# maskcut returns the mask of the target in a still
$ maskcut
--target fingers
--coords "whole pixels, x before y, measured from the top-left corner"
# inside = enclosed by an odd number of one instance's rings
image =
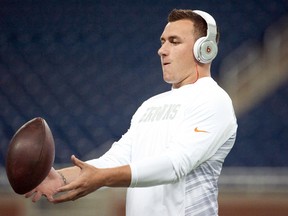
[[[54,202],[54,198],[51,194],[50,196],[46,196],[47,200],[50,202]]]
[[[35,192],[33,199],[32,197],[32,202],[36,202],[40,200],[42,196],[42,193],[38,191],[36,191],[36,194]]]
[[[73,182],[60,188],[57,190],[57,194],[61,194],[59,196],[52,198],[55,200],[51,201],[56,204],[57,203],[59,203],[69,201],[73,201],[77,199],[86,195],[87,194],[86,190],[83,190],[82,185],[82,183],[81,183],[77,181]]]
[[[59,196],[53,198],[52,202],[55,204],[69,201],[73,201],[85,195],[86,194],[82,194],[77,190],[74,190],[70,191]]]
[[[79,187],[78,183],[76,182],[77,181],[73,182],[64,186],[61,187],[57,189],[57,193],[62,192],[66,192],[72,190],[73,190]]]
[[[35,189],[25,194],[25,198],[29,198],[32,197],[32,202],[36,202],[40,200],[42,196],[45,196],[48,200],[49,202],[53,202],[54,199],[52,195],[46,195],[41,193],[43,192],[36,191]]]
[[[85,167],[86,163],[82,161],[75,157],[75,155],[73,155],[72,154],[71,159],[74,165],[80,167],[78,168],[83,169]]]
[[[42,195],[42,193],[38,191],[35,189],[25,194],[25,198],[28,198],[33,196],[32,201],[32,202],[36,202],[39,201]]]
[[[28,198],[32,196],[36,191],[34,188],[33,190],[25,194],[25,198]]]

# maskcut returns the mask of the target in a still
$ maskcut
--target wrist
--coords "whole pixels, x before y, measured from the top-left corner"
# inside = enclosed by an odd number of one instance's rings
[[[65,176],[64,177],[63,173],[59,172],[58,170],[57,172],[59,175],[62,181],[62,186],[68,185],[67,184],[67,180]]]

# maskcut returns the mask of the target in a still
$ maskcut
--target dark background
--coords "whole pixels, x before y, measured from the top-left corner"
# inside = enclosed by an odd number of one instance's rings
[[[85,160],[97,155],[113,141],[119,139],[128,128],[132,115],[143,101],[153,95],[170,89],[169,85],[163,82],[160,62],[157,52],[160,46],[159,38],[166,23],[168,13],[174,8],[200,9],[208,12],[215,18],[221,33],[218,55],[212,65],[212,75],[217,81],[222,60],[246,41],[250,41],[261,44],[266,29],[288,13],[288,2],[284,0],[269,1],[265,0],[245,1],[186,1],[182,0],[174,1],[168,0],[154,1],[114,1],[110,0],[76,1],[6,1],[0,0],[0,166],[5,166],[5,156],[9,142],[16,130],[27,121],[38,116],[45,118],[53,133],[56,146],[55,164],[70,163],[70,157],[72,153]],[[268,97],[255,107],[238,118],[239,127],[237,140],[235,146],[225,162],[225,166],[257,166],[288,167],[288,122],[288,85],[286,81],[276,92]]]

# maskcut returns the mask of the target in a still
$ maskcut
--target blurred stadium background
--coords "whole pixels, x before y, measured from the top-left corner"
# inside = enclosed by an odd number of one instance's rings
[[[257,215],[288,215],[288,48],[288,0],[219,1],[215,0],[194,1],[190,0],[128,1],[104,0],[82,1],[78,0],[24,1],[0,0],[0,216],[65,215],[124,215],[125,189],[102,190],[75,202],[57,205],[52,205],[43,200],[35,204],[13,193],[7,181],[5,171],[5,156],[10,139],[18,128],[27,121],[38,116],[45,118],[53,132],[56,145],[55,167],[62,167],[70,163],[70,157],[72,153],[84,160],[97,157],[107,150],[113,141],[119,139],[129,126],[130,119],[136,109],[144,100],[153,95],[167,90],[171,87],[162,81],[162,72],[157,51],[160,46],[159,39],[165,25],[168,13],[174,8],[188,8],[205,10],[215,17],[221,33],[218,56],[212,66],[212,75],[233,99],[239,123],[238,138],[234,147],[224,164],[223,174],[220,179],[220,189],[219,198],[220,208],[219,215]]]

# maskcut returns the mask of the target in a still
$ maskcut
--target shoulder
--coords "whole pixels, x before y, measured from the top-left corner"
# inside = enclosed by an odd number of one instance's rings
[[[196,113],[200,115],[203,114],[207,115],[218,114],[222,114],[226,112],[230,113],[234,112],[233,104],[231,99],[225,90],[218,85],[216,81],[209,77],[203,78],[197,81],[198,82],[193,89],[186,89],[191,92],[186,95],[191,95],[187,103],[186,110],[186,114],[191,114]]]
[[[209,77],[210,78],[204,78],[203,80],[199,80],[199,85],[198,90],[199,98],[203,100],[214,102],[221,102],[225,101],[229,102],[231,101],[230,97],[226,91],[220,86],[218,84],[216,81]]]

